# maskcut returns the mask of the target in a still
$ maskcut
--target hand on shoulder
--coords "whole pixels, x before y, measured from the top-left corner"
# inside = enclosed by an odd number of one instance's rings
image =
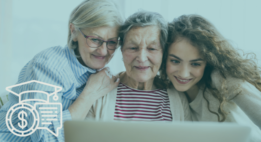
[[[242,91],[242,85],[246,84],[247,82],[237,78],[235,78],[230,75],[225,73],[225,78],[221,75],[220,71],[216,70],[213,70],[212,74],[211,72],[212,86],[212,87],[216,88],[216,89],[222,93],[223,93],[227,94],[228,98],[232,98],[236,95]]]
[[[83,91],[84,94],[89,95],[94,95],[94,100],[96,100],[101,97],[105,95],[118,86],[120,78],[114,76],[110,74],[109,69],[105,68],[103,69],[95,74],[92,74],[89,78]]]

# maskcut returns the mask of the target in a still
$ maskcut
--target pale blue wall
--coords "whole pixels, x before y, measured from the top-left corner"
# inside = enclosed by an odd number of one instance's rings
[[[126,17],[140,9],[159,12],[169,21],[173,20],[174,17],[177,17],[183,14],[199,14],[210,20],[225,37],[231,41],[233,45],[246,51],[255,52],[259,60],[261,60],[261,47],[260,43],[261,21],[260,17],[261,9],[260,10],[261,0],[178,0],[115,0],[122,5],[124,16]],[[12,58],[9,62],[11,67],[8,70],[11,82],[16,83],[19,72],[23,66],[39,52],[50,47],[59,45],[64,46],[67,41],[67,30],[68,20],[70,13],[82,0],[47,0],[43,1],[29,0],[13,0],[12,11],[13,24],[11,29],[9,29],[12,34]],[[115,73],[124,70],[122,59],[119,49],[109,65],[113,73]],[[0,93],[4,91],[6,86],[0,86]],[[0,47],[1,51],[5,47]]]

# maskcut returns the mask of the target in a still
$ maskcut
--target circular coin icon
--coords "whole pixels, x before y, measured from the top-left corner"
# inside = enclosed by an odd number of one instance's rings
[[[35,132],[37,128],[39,125],[39,115],[37,111],[34,107],[29,104],[25,103],[20,103],[13,105],[8,111],[6,117],[6,124],[8,128],[14,135],[24,137],[30,135],[34,132]],[[33,122],[32,124],[28,122],[29,114],[32,118],[33,116]],[[13,124],[12,119],[15,120],[19,120],[17,124]]]

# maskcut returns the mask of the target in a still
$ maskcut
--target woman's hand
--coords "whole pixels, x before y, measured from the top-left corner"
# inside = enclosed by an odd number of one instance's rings
[[[225,93],[225,95],[227,98],[229,100],[233,98],[242,91],[241,86],[244,82],[243,80],[236,78],[229,76],[231,75],[225,74],[226,78],[226,79],[224,78],[218,70],[213,70],[212,74],[211,72],[212,86],[220,91],[222,92],[220,93]],[[226,84],[225,85],[222,83],[226,82]]]
[[[90,98],[95,101],[101,97],[105,95],[115,88],[116,87],[117,87],[120,81],[119,82],[119,78],[111,75],[109,69],[107,68],[104,69],[95,74],[92,74],[89,78],[83,91],[81,95],[81,96],[83,99]]]
[[[75,101],[68,109],[70,112],[72,119],[76,119],[81,120],[85,119],[86,116],[94,102],[101,97],[105,95],[118,86],[119,82],[119,78],[117,78],[111,75],[107,67],[97,73],[90,76],[85,86],[85,87],[80,95]]]

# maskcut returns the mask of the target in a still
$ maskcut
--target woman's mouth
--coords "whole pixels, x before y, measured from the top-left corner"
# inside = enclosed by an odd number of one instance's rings
[[[141,71],[145,71],[145,70],[149,69],[149,66],[135,66],[135,68]]]
[[[174,77],[176,78],[177,82],[181,84],[185,84],[189,83],[192,79],[183,79],[177,78],[175,75]]]
[[[101,56],[93,55],[93,54],[91,55],[97,59],[101,60],[105,59],[106,56]]]

